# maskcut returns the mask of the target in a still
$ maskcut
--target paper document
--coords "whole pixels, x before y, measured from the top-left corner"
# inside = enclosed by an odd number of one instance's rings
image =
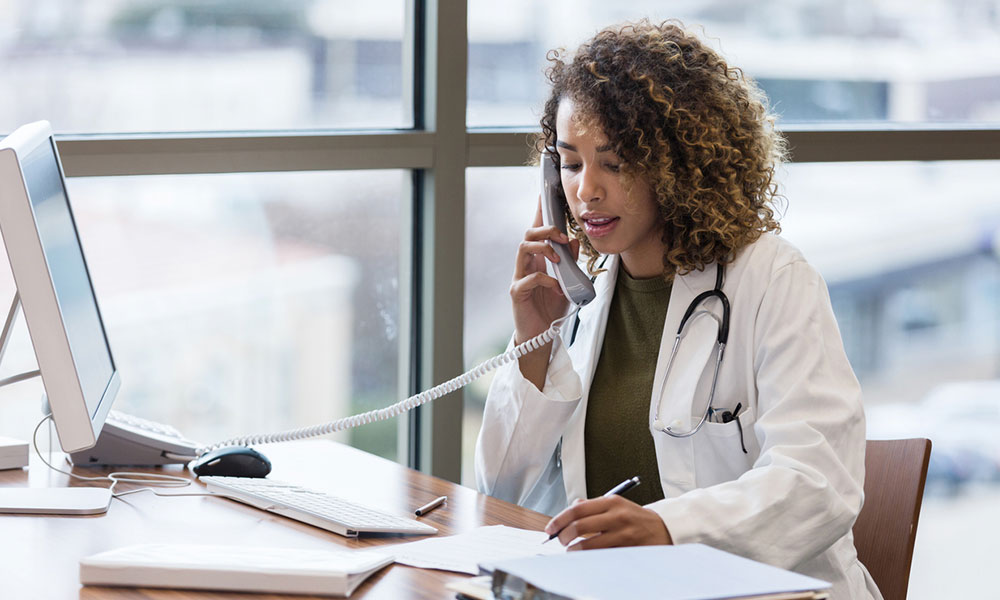
[[[397,563],[416,567],[461,572],[475,575],[479,573],[479,564],[488,564],[507,559],[543,555],[562,554],[566,549],[556,540],[543,544],[548,537],[544,532],[520,529],[499,525],[481,527],[469,532],[452,536],[433,538],[386,547],[385,551],[394,555]]]

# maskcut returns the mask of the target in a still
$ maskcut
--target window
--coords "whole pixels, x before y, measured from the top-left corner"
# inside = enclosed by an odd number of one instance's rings
[[[502,3],[474,0],[469,1],[469,126],[535,125],[545,94],[546,51],[557,47],[570,49],[606,25],[648,17],[653,22],[676,18],[697,31],[701,27],[712,46],[759,83],[775,107],[781,123],[882,121],[905,122],[1000,122],[1000,35],[1000,13],[988,5],[937,1],[916,4],[885,1],[858,2],[752,3],[739,0],[669,3],[644,0],[618,4],[588,0],[572,3],[519,1]]]
[[[507,167],[503,168],[476,168],[467,170],[465,310],[464,355],[466,368],[471,368],[505,351],[513,333],[513,323],[509,291],[517,249],[526,229],[531,226],[537,205],[539,177],[537,168]],[[466,392],[462,431],[462,484],[475,488],[473,459],[476,441],[482,421],[483,408],[493,373],[488,373],[469,387]]]
[[[788,209],[783,222],[784,236],[794,242],[826,278],[852,364],[864,384],[868,407],[889,403],[913,403],[928,395],[937,384],[956,379],[994,378],[1000,359],[1000,224],[1000,205],[989,181],[996,162],[955,162],[940,163],[830,163],[792,164],[787,170]]]
[[[378,0],[362,10],[343,0],[270,2],[134,0],[110,3],[48,0],[41,2],[10,2],[0,6],[0,64],[6,89],[19,92],[0,96],[0,131],[12,131],[17,125],[40,119],[50,120],[57,132],[89,133],[387,127],[411,127],[413,114],[403,90],[402,50],[405,0]]]
[[[366,171],[172,176],[68,179],[69,192],[110,342],[124,382],[114,408],[173,425],[191,438],[208,445],[230,437],[301,427],[380,407],[397,400],[400,338],[399,291],[400,207],[409,174],[403,171]],[[395,421],[387,421],[340,433],[338,439],[390,458],[397,458]],[[33,369],[30,341],[21,318],[8,364]],[[40,395],[41,382],[19,383],[19,397]],[[2,297],[13,297],[13,283],[6,268]],[[37,411],[37,401],[23,400],[18,403]]]

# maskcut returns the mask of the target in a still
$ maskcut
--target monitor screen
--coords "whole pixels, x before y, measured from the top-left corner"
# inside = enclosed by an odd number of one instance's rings
[[[0,142],[0,228],[17,289],[16,300],[11,309],[21,305],[62,450],[71,453],[94,446],[120,385],[120,380],[103,324],[70,204],[57,149],[49,123],[42,121],[22,126]],[[4,345],[0,343],[0,360]]]
[[[59,309],[62,315],[65,332],[90,417],[95,416],[115,368],[82,250],[63,180],[56,157],[54,142],[50,136],[47,143],[41,144],[21,159],[21,166],[42,249]]]

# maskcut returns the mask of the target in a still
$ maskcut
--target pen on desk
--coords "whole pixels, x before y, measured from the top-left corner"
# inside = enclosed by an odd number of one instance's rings
[[[447,500],[447,496],[442,496],[437,498],[423,506],[419,508],[415,511],[416,516],[422,516],[441,505]]]
[[[602,497],[608,497],[622,494],[641,483],[639,476],[635,476],[622,482],[606,492]],[[549,538],[542,543],[546,543],[557,537],[562,532],[562,528],[560,530],[550,535]]]

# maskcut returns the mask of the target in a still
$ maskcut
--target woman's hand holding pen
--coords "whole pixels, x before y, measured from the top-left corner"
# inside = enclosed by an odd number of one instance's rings
[[[547,240],[569,244],[572,255],[579,256],[579,241],[570,239],[553,226],[542,226],[541,197],[539,201],[532,227],[526,231],[524,238],[518,248],[513,278],[510,288],[515,329],[515,343],[522,343],[544,332],[554,320],[564,315],[569,302],[562,293],[558,281],[546,273],[546,259],[558,262],[559,258]],[[542,350],[523,356],[519,362],[523,375],[541,390],[547,368],[549,353]]]
[[[560,543],[566,545],[581,536],[586,538],[568,547],[570,551],[624,546],[672,544],[672,540],[666,527],[658,514],[618,495],[614,495],[585,500],[579,500],[555,516],[545,527],[545,532],[551,534],[557,532]]]

